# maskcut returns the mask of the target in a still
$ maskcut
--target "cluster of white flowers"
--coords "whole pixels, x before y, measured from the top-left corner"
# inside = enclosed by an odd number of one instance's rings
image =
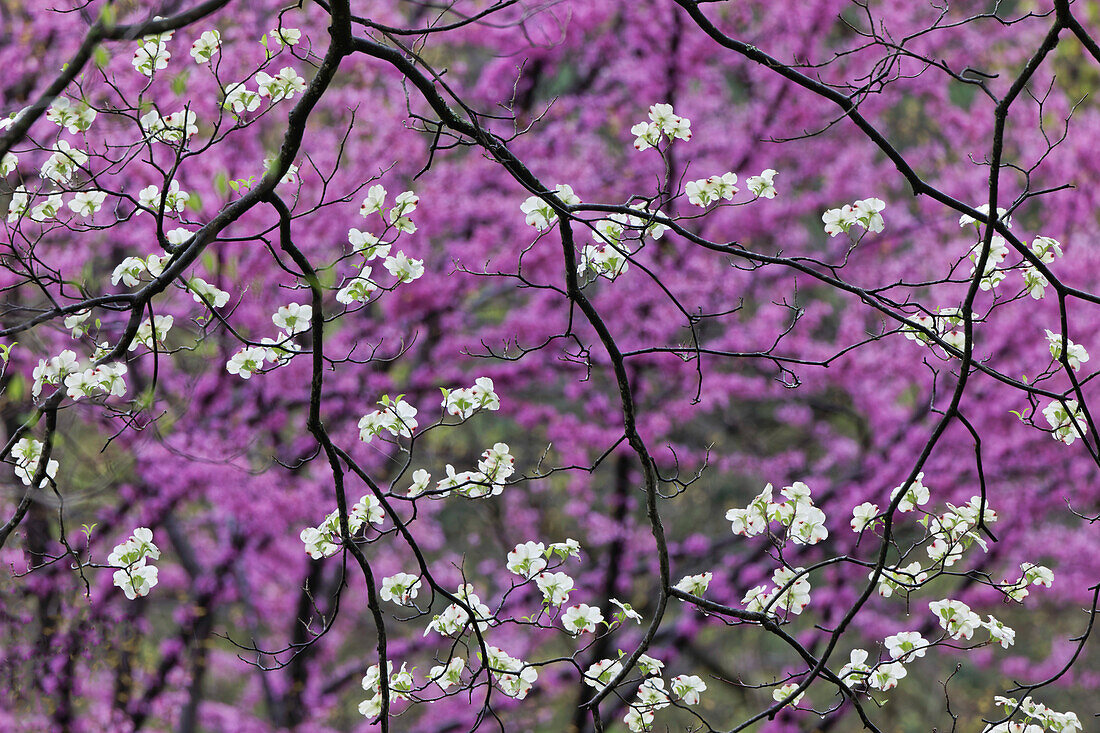
[[[152,77],[155,71],[166,68],[172,54],[168,49],[167,45],[174,33],[170,31],[166,33],[144,37],[140,42],[132,60],[132,64],[137,71],[147,77]]]
[[[264,347],[252,346],[242,348],[229,359],[226,366],[228,372],[247,380],[254,374],[260,372],[264,366],[264,361],[269,355],[269,349]]]
[[[359,713],[368,718],[374,718],[380,715],[382,710],[382,702],[380,672],[379,664],[369,667],[361,682],[362,689],[373,694],[372,698],[362,701],[358,706]],[[403,662],[399,672],[393,673],[393,661],[387,661],[388,687],[391,699],[396,700],[407,700],[414,689],[414,680],[411,671],[407,670],[407,664]]]
[[[465,661],[459,657],[452,657],[446,666],[441,665],[432,667],[429,673],[429,680],[434,682],[445,692],[452,686],[457,685],[461,683],[461,674],[465,665]]]
[[[1022,720],[1016,722],[1008,721],[1001,723],[987,725],[981,733],[1041,733],[1046,730],[1052,733],[1071,733],[1083,731],[1083,727],[1077,715],[1072,712],[1057,712],[1042,704],[1036,702],[1029,696],[1020,701],[1010,697],[994,696],[994,703],[1003,706],[1006,716],[1022,715]]]
[[[270,31],[266,36],[275,44],[281,46],[295,46],[301,41],[302,33],[299,29],[279,27]]]
[[[443,396],[442,407],[446,410],[447,414],[456,416],[463,420],[467,419],[480,410],[497,411],[500,406],[500,400],[494,389],[493,380],[487,377],[480,377],[475,380],[475,384],[469,388],[441,389]]]
[[[919,562],[913,562],[905,566],[884,567],[879,578],[878,594],[884,598],[890,598],[895,591],[903,593],[908,597],[909,593],[922,585],[927,580],[928,574],[923,571]],[[873,577],[873,572],[868,575],[868,579]]]
[[[73,103],[68,97],[57,97],[46,112],[46,118],[74,135],[79,133],[88,131],[97,116],[98,112],[83,100]]]
[[[965,317],[963,309],[954,307],[938,308],[934,315],[919,314],[908,317],[911,322],[937,336],[941,341],[959,351],[964,351],[966,342],[965,329]],[[918,343],[931,346],[936,344],[928,334],[908,324],[902,327],[902,331],[908,339]],[[948,354],[945,358],[949,358],[954,354]]]
[[[264,72],[258,72],[255,77],[259,96],[270,98],[273,104],[284,100],[293,99],[295,95],[304,91],[306,87],[305,79],[298,74],[292,67],[283,67],[274,77]]]
[[[281,306],[271,318],[275,326],[283,330],[286,336],[290,337],[310,329],[313,312],[312,306],[295,303],[291,303],[285,306]]]
[[[67,204],[68,208],[75,214],[85,218],[93,215],[100,210],[107,196],[106,192],[97,190],[77,192],[71,200]]]
[[[345,304],[367,301],[379,287],[370,277],[372,269],[364,264],[377,257],[383,258],[383,266],[400,283],[410,283],[422,277],[425,271],[423,260],[413,259],[401,250],[391,255],[392,242],[385,242],[373,234],[353,228],[348,231],[348,240],[356,253],[363,255],[364,263],[361,271],[347,282],[337,295],[337,300]],[[383,218],[386,223],[387,232],[391,227],[400,234],[411,234],[416,232],[416,225],[410,220],[419,203],[419,198],[413,191],[404,191],[395,198],[394,204]],[[366,218],[376,213],[381,216],[387,193],[384,187],[378,184],[371,186],[360,208],[360,215]]]
[[[486,651],[488,655],[485,662],[491,673],[493,680],[499,689],[507,696],[519,700],[525,699],[538,677],[537,669],[525,663],[519,659],[511,656],[494,646],[487,646]]]
[[[986,543],[975,530],[979,524],[979,516],[982,501],[981,497],[973,496],[967,504],[957,507],[951,503],[947,503],[948,510],[940,515],[928,515],[920,520],[926,526],[933,541],[926,549],[930,559],[947,567],[954,565],[972,544],[977,543],[983,550],[988,551]],[[997,522],[997,514],[986,504],[982,518],[987,526]]]
[[[224,306],[228,303],[230,296],[228,292],[220,289],[201,278],[197,277],[192,277],[187,282],[187,288],[192,294],[193,300],[198,303],[204,303],[204,301],[215,308],[220,308]]]
[[[780,490],[786,501],[778,503],[772,501],[772,484],[767,484],[760,494],[744,509],[730,509],[726,514],[726,519],[731,522],[733,533],[749,537],[756,536],[767,531],[770,522],[778,522],[787,528],[786,537],[798,544],[815,544],[829,536],[825,525],[826,515],[812,503],[809,486],[800,481]]]
[[[600,608],[582,603],[566,608],[561,617],[561,621],[565,631],[573,636],[578,636],[583,633],[594,632],[599,624],[606,623]]]
[[[1077,400],[1065,399],[1067,400],[1052,400],[1042,411],[1050,426],[1052,437],[1070,446],[1078,438],[1084,438],[1087,423],[1083,413],[1079,407]]]
[[[979,285],[982,290],[993,290],[1006,278],[1006,270],[999,267],[1009,253],[1009,249],[1004,238],[998,234],[992,234],[990,248]],[[1030,251],[1042,264],[1050,264],[1063,255],[1063,248],[1059,241],[1047,236],[1037,236],[1032,240]],[[1034,265],[1026,265],[1023,270],[1024,289],[1034,299],[1038,300],[1043,298],[1049,282],[1045,275]],[[984,246],[981,225],[976,219],[964,214],[959,220],[960,227],[974,226],[980,240],[971,248],[970,259],[974,263],[970,272],[971,278],[975,274],[977,261]],[[1012,227],[1011,220],[1004,208],[998,208],[998,220],[1008,228]],[[988,204],[984,204],[976,209],[987,216],[989,209]]]
[[[686,141],[691,139],[690,121],[686,118],[676,115],[671,105],[660,103],[649,106],[649,122],[640,122],[631,127],[630,133],[635,136],[634,146],[637,150],[642,151],[659,145],[663,136],[667,136],[669,140],[680,139]]]
[[[974,631],[983,626],[980,616],[971,610],[967,604],[956,600],[942,599],[944,600],[929,602],[929,609],[936,617],[941,627],[955,640],[972,638]]]
[[[135,530],[130,538],[114,547],[106,562],[112,567],[118,568],[113,575],[114,585],[122,589],[127,599],[132,600],[140,596],[146,596],[158,581],[158,567],[147,564],[147,560],[158,560],[161,552],[153,542],[152,530],[140,526]]]
[[[382,579],[379,596],[384,601],[391,601],[397,605],[408,606],[413,605],[412,601],[417,597],[421,582],[418,576],[402,572]]]
[[[403,394],[391,399],[388,395],[384,395],[378,404],[382,405],[382,409],[374,411],[365,415],[359,420],[358,425],[361,440],[368,443],[376,436],[385,431],[394,436],[410,437],[419,424],[416,419],[417,409],[403,399]]]
[[[675,700],[681,705],[691,706],[699,703],[701,693],[707,690],[706,683],[696,675],[678,675],[670,679],[667,686],[662,674],[664,662],[643,653],[638,660],[637,665],[644,678],[623,719],[629,730],[639,732],[652,730],[656,712],[667,707]],[[590,666],[584,673],[584,683],[601,691],[623,669],[619,660],[603,659]],[[620,650],[620,660],[624,653]]]
[[[62,385],[65,376],[78,370],[78,362],[75,352],[71,350],[63,350],[56,356],[46,359],[41,359],[32,372],[33,383],[32,390],[32,398],[37,399],[44,385]]]
[[[174,317],[170,315],[156,315],[152,322],[147,318],[140,324],[135,335],[128,348],[129,352],[135,350],[139,344],[151,350],[164,351],[164,341],[174,322]]]
[[[836,209],[829,209],[821,216],[824,223],[824,231],[831,236],[835,236],[840,233],[848,233],[852,226],[858,225],[864,227],[867,231],[876,233],[883,231],[884,223],[881,213],[885,207],[885,203],[881,199],[873,198],[859,200]]]
[[[183,211],[190,197],[189,193],[180,189],[180,183],[176,180],[172,180],[167,190],[164,194],[164,213]],[[146,210],[158,212],[162,196],[161,191],[158,186],[152,184],[142,189],[139,193],[138,199],[140,207],[134,214],[139,214]]]
[[[436,497],[445,498],[453,490],[470,499],[498,495],[503,491],[504,483],[514,472],[514,459],[507,444],[498,442],[481,454],[476,471],[456,472],[451,464],[445,465],[447,476],[436,484]]]
[[[551,206],[538,196],[531,196],[521,204],[520,209],[525,215],[526,224],[532,226],[538,231],[544,231],[557,222],[558,218],[556,213]],[[581,201],[568,184],[560,184],[554,187],[553,193],[567,206],[579,205]]]
[[[1079,371],[1082,363],[1089,361],[1089,355],[1085,347],[1068,339],[1064,339],[1067,347],[1066,351],[1067,355],[1066,361],[1073,371]],[[1051,356],[1054,360],[1061,361],[1062,357],[1063,338],[1061,334],[1056,334],[1049,329],[1045,329],[1046,336]]]
[[[339,513],[338,509],[332,511],[319,526],[303,529],[300,534],[300,538],[311,558],[318,559],[334,555],[342,545]],[[348,512],[348,526],[349,534],[354,535],[365,525],[380,525],[384,521],[385,515],[381,504],[373,494],[363,496]],[[414,591],[411,597],[415,597]]]
[[[88,161],[88,154],[72,147],[66,140],[59,140],[51,154],[42,166],[41,171],[42,177],[58,184],[68,183]]]
[[[378,285],[370,278],[372,267],[364,265],[358,274],[346,281],[343,286],[337,293],[336,298],[337,302],[347,305],[358,302],[367,302],[374,293],[378,291]]]
[[[896,487],[891,493],[891,503],[905,488],[905,493],[898,505],[897,510],[902,513],[914,511],[917,507],[925,505],[930,500],[930,490],[923,484],[924,472],[919,472],[906,490],[905,485]]]
[[[773,690],[772,697],[776,702],[783,701],[792,695],[799,687],[798,683],[791,682],[783,685]],[[802,691],[790,701],[789,705],[794,706],[798,706],[799,702],[804,698],[806,692]]]
[[[765,198],[772,199],[778,194],[774,186],[774,177],[779,174],[775,169],[764,169],[758,176],[751,176],[746,179],[746,184],[752,193],[759,198]]]
[[[180,110],[172,113],[167,116],[161,116],[158,110],[152,109],[140,118],[139,122],[144,132],[150,139],[176,147],[198,133],[197,114],[189,109]]]
[[[71,399],[76,400],[101,394],[117,396],[124,396],[127,388],[124,377],[128,370],[127,365],[120,363],[111,363],[87,368],[81,371],[75,371],[67,375],[64,380],[67,396]]]
[[[709,572],[685,576],[672,587],[685,593],[698,597],[702,597],[706,592],[713,577],[713,573]]]
[[[220,48],[220,34],[218,30],[209,30],[202,33],[194,42],[190,50],[190,54],[197,64],[206,64],[210,62],[214,54],[219,52]]]
[[[1001,583],[998,587],[1010,599],[1021,603],[1029,594],[1029,585],[1036,585],[1050,588],[1054,579],[1053,571],[1044,566],[1026,562],[1020,565],[1022,575],[1017,581]]]
[[[720,199],[730,201],[739,190],[737,186],[737,175],[731,172],[720,175],[714,175],[707,178],[688,182],[684,187],[690,204],[704,208]]]
[[[784,609],[793,614],[800,614],[810,602],[810,583],[803,568],[780,567],[772,573],[772,581],[776,588],[771,590],[767,585],[754,586],[741,600],[749,612],[767,612],[773,615],[777,614],[777,609]]]
[[[232,83],[226,86],[226,95],[221,107],[231,110],[235,115],[240,115],[246,112],[252,112],[259,108],[261,101],[261,96],[258,92],[248,89],[246,82]]]
[[[459,587],[456,591],[455,596],[466,604],[474,613],[473,619],[459,604],[453,603],[446,608],[442,614],[436,615],[428,625],[424,635],[432,631],[444,636],[450,637],[464,632],[475,622],[480,632],[484,632],[494,619],[490,610],[473,591],[473,586],[466,584]]]
[[[25,486],[30,486],[33,478],[39,467],[43,453],[43,444],[36,439],[25,437],[20,439],[12,449],[11,454],[15,462],[14,472]],[[59,466],[59,462],[51,458],[47,463],[44,476],[40,483],[39,488],[45,487],[50,479],[55,479]]]
[[[112,285],[118,285],[120,281],[125,287],[136,287],[146,274],[153,278],[159,277],[163,273],[164,265],[170,257],[153,254],[143,259],[139,257],[126,257],[112,272],[111,281]]]
[[[989,250],[983,269],[983,275],[979,283],[979,289],[987,291],[996,288],[1004,279],[1006,275],[1005,270],[997,268],[1004,260],[1009,252],[1006,242],[1001,236],[994,234],[991,238]],[[985,246],[984,242],[980,241],[972,247],[969,257],[972,263],[970,278],[975,274],[978,262]]]
[[[1034,238],[1030,247],[1031,252],[1044,264],[1050,264],[1057,258],[1063,255],[1062,245],[1054,238],[1040,236]],[[1038,300],[1043,298],[1045,294],[1045,287],[1050,284],[1045,275],[1034,266],[1030,265],[1025,268],[1023,275],[1026,290],[1032,298]]]

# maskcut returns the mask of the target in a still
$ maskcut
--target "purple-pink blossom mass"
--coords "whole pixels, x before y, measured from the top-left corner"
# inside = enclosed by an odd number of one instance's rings
[[[1100,1],[760,0],[155,0],[0,1],[0,444],[0,731],[306,733],[507,731],[1083,731],[1100,711],[1100,653],[1092,636],[1100,591],[1100,437],[1091,354],[1100,347],[1100,186]]]

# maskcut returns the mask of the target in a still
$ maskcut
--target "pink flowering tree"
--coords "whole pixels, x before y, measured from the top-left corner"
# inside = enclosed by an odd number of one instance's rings
[[[512,0],[120,3],[0,4],[2,284],[0,339],[7,476],[0,513],[0,721],[6,729],[67,731],[884,730],[1076,731],[1095,712],[1096,658],[1089,645],[1100,585],[1098,455],[1089,355],[1100,334],[1095,135],[1099,48],[1089,32],[1096,5],[1066,0],[959,7],[921,3]]]

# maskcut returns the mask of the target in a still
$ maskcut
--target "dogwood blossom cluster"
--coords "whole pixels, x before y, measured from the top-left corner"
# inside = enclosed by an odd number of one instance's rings
[[[448,414],[456,416],[463,420],[467,419],[479,410],[496,411],[500,409],[500,400],[494,389],[493,381],[487,377],[476,378],[474,385],[468,388],[457,388],[450,390],[442,388],[443,397],[442,406]]]
[[[120,362],[89,367],[83,370],[73,372],[64,377],[67,397],[74,400],[103,394],[115,396],[124,396],[127,389],[124,377],[128,370],[128,366]]]
[[[983,522],[987,526],[997,522],[997,514],[986,504],[981,523],[979,519],[982,501],[981,497],[973,496],[967,504],[958,507],[947,502],[948,511],[938,515],[929,515],[919,520],[926,526],[933,541],[926,547],[930,559],[947,567],[954,565],[971,545],[976,543],[987,552],[987,544],[975,530]]]
[[[683,706],[699,705],[701,693],[706,691],[707,685],[700,677],[693,675],[677,675],[666,682],[662,675],[664,664],[661,660],[642,653],[636,665],[644,677],[623,719],[629,730],[639,732],[652,730],[656,712],[667,707],[674,701]],[[602,690],[623,669],[619,660],[603,659],[590,666],[583,675],[585,684]],[[620,659],[625,655],[619,650]]]
[[[1029,586],[1036,585],[1050,588],[1054,579],[1054,574],[1049,568],[1028,562],[1020,564],[1021,577],[1013,582],[1005,582],[997,586],[1010,599],[1021,603],[1030,593]]]
[[[465,584],[458,587],[454,595],[473,611],[473,618],[459,603],[452,603],[441,614],[434,616],[424,633],[425,637],[431,630],[445,637],[453,637],[466,631],[475,622],[480,632],[484,632],[494,620],[493,616],[488,606],[481,602],[479,597],[473,590],[473,585]]]
[[[884,598],[890,598],[895,591],[903,593],[908,597],[909,593],[924,584],[928,577],[928,573],[923,570],[919,562],[915,561],[905,566],[884,567],[879,576],[877,593]],[[873,572],[868,575],[869,579],[875,576]]]
[[[197,114],[189,109],[180,110],[163,117],[158,110],[153,109],[141,117],[139,121],[143,130],[153,140],[176,147],[198,133]]]
[[[634,146],[639,152],[659,145],[663,137],[667,136],[669,140],[680,139],[686,141],[691,140],[690,120],[675,114],[672,105],[663,103],[651,105],[649,111],[649,122],[640,122],[631,127],[630,133],[636,136]]]
[[[214,54],[219,53],[221,40],[219,30],[209,30],[202,33],[194,42],[190,50],[190,54],[197,64],[206,64],[210,62]]]
[[[174,33],[170,31],[162,34],[147,36],[140,41],[132,60],[132,64],[137,71],[147,77],[152,77],[155,71],[166,68],[172,54],[168,49],[167,45]]]
[[[461,684],[461,674],[465,666],[465,660],[459,657],[452,657],[446,666],[441,665],[432,667],[429,673],[430,681],[435,682],[445,693],[450,687]]]
[[[135,529],[131,537],[114,547],[107,559],[108,566],[118,568],[113,575],[113,584],[122,589],[127,599],[132,600],[138,597],[146,596],[158,581],[158,568],[146,562],[150,560],[158,560],[161,552],[153,542],[152,530],[141,527]]]
[[[772,697],[777,703],[788,698],[798,689],[799,684],[791,682],[783,685],[773,690]],[[794,706],[798,706],[799,702],[804,698],[806,692],[802,691],[790,701],[789,705]]]
[[[174,317],[170,315],[155,315],[151,323],[149,318],[144,319],[139,326],[134,338],[127,349],[133,352],[139,344],[151,350],[155,349],[163,351],[163,343],[174,322]]]
[[[391,399],[389,395],[384,395],[378,403],[383,408],[364,415],[359,421],[360,440],[367,443],[384,431],[394,436],[410,437],[419,424],[416,419],[417,409],[403,399],[404,394]]]
[[[730,509],[726,514],[726,519],[731,522],[733,533],[749,537],[765,533],[771,522],[778,522],[786,528],[786,537],[798,544],[813,545],[828,537],[828,531],[825,526],[826,515],[812,503],[809,486],[802,482],[797,482],[780,490],[786,501],[772,502],[772,484],[767,484],[760,494],[744,509]]]
[[[409,257],[406,253],[401,251],[391,254],[392,242],[385,242],[373,234],[352,228],[348,232],[348,239],[354,251],[364,257],[363,265],[359,273],[346,283],[337,296],[339,303],[366,302],[379,287],[370,277],[372,269],[364,264],[376,257],[383,257],[383,266],[400,283],[410,283],[422,277],[425,271],[423,261]],[[419,204],[419,197],[411,191],[404,191],[396,197],[394,204],[383,217],[387,231],[392,228],[400,235],[416,233],[416,226],[410,217]],[[378,184],[371,186],[360,208],[360,216],[367,218],[376,213],[381,216],[387,193],[384,187]]]
[[[965,327],[965,317],[963,309],[955,307],[943,307],[936,310],[935,314],[931,315],[921,313],[908,317],[910,322],[932,333],[944,343],[960,352],[964,351],[966,342]],[[923,345],[933,346],[938,345],[930,335],[908,323],[900,329],[908,339]],[[950,358],[956,355],[946,351],[943,358]]]
[[[198,303],[207,303],[215,308],[219,308],[223,307],[228,303],[230,296],[228,292],[220,289],[201,278],[197,277],[192,277],[187,282],[187,288],[192,294],[193,300]]]
[[[78,361],[74,351],[66,349],[56,356],[46,359],[41,359],[32,372],[33,383],[32,388],[32,398],[38,398],[44,385],[58,385],[62,384],[64,377],[78,369]]]
[[[98,115],[97,111],[82,99],[75,103],[67,97],[58,97],[51,104],[46,113],[46,119],[65,129],[70,133],[75,135],[83,132],[87,132]]]
[[[265,72],[258,72],[255,77],[257,85],[257,92],[260,97],[270,98],[272,104],[285,100],[291,100],[299,93],[303,92],[306,87],[305,79],[298,74],[292,67],[284,67],[274,76],[270,75]]]
[[[536,667],[528,665],[521,660],[511,656],[494,646],[486,645],[487,656],[484,662],[490,671],[493,680],[499,690],[509,697],[520,700],[525,698],[538,678],[538,672]]]
[[[777,609],[783,609],[794,615],[800,614],[810,602],[810,583],[803,568],[780,567],[772,573],[772,582],[776,587],[771,589],[766,585],[759,585],[749,590],[742,600],[747,610],[755,612],[765,612],[777,615]]]
[[[1066,399],[1064,400],[1052,400],[1043,410],[1043,414],[1051,428],[1050,432],[1053,438],[1067,445],[1071,445],[1079,438],[1084,438],[1087,423],[1083,413],[1079,407],[1077,400]]]
[[[987,725],[981,733],[1041,733],[1046,730],[1052,733],[1071,733],[1083,731],[1083,727],[1077,715],[1072,712],[1057,712],[1043,704],[1035,701],[1029,696],[1020,701],[1014,698],[1002,696],[994,696],[994,702],[1002,706],[1007,716],[1021,715],[1021,720],[1015,722],[1009,721]]]
[[[499,495],[503,491],[504,483],[514,472],[514,459],[507,444],[498,442],[481,454],[476,471],[456,472],[451,464],[445,465],[447,476],[437,483],[435,497],[444,498],[453,490],[470,499]]]
[[[748,177],[745,182],[750,191],[759,198],[766,198],[770,199],[775,198],[777,192],[774,186],[774,177],[779,174],[775,169],[764,169],[759,175]]]
[[[379,592],[379,597],[384,601],[391,601],[398,605],[411,606],[413,600],[417,597],[421,582],[418,576],[403,572],[383,578]]]
[[[59,140],[54,150],[42,166],[40,170],[42,177],[58,184],[66,184],[73,178],[88,161],[87,153],[74,148],[65,140]]]
[[[852,226],[861,226],[870,232],[877,233],[884,230],[884,221],[881,213],[885,207],[885,203],[876,197],[856,201],[852,204],[846,204],[839,208],[827,210],[822,216],[825,233],[834,236],[841,233],[848,233]]]
[[[34,476],[39,469],[43,452],[43,444],[35,438],[23,437],[12,447],[11,455],[15,462],[14,473],[22,482],[26,486],[30,486]],[[40,483],[40,488],[45,487],[50,479],[55,479],[59,466],[59,462],[51,457],[46,466],[44,476]]]
[[[303,529],[299,535],[310,558],[319,559],[334,555],[342,545],[339,510],[332,511],[319,526]],[[364,496],[348,511],[347,523],[349,535],[354,535],[366,525],[382,525],[386,514],[378,500],[372,493]],[[415,597],[414,591],[410,597]]]
[[[1063,255],[1062,244],[1053,238],[1040,236],[1033,239],[1029,250],[1044,264],[1050,264]],[[1043,298],[1045,294],[1045,287],[1049,285],[1049,281],[1043,273],[1034,265],[1027,265],[1023,273],[1025,288],[1032,298],[1038,300]]]
[[[592,632],[601,624],[606,623],[600,608],[582,603],[566,608],[561,617],[561,622],[566,632],[574,636],[578,636],[583,633]]]
[[[169,184],[168,188],[163,195],[165,212],[182,212],[186,206],[190,196],[188,192],[181,190],[179,182],[173,179]],[[152,184],[140,190],[138,197],[140,208],[134,215],[146,210],[155,212],[159,210],[162,197],[160,188]]]
[[[1066,344],[1066,360],[1070,368],[1075,372],[1079,371],[1082,363],[1089,361],[1089,355],[1085,347],[1070,340],[1064,339],[1062,335],[1056,334],[1049,329],[1045,329],[1046,336],[1051,356],[1055,361],[1061,361],[1062,357],[1063,340]]]
[[[1004,238],[999,235],[993,234],[991,238],[989,249],[984,265],[982,277],[979,282],[979,289],[987,291],[996,288],[1006,277],[1005,270],[997,268],[1008,255],[1009,250]],[[978,262],[985,247],[984,242],[979,241],[971,250],[969,257],[972,263],[970,274],[971,278],[975,274]]]
[[[521,204],[520,209],[525,216],[526,224],[532,226],[538,231],[543,231],[554,225],[558,220],[557,214],[551,206],[539,196],[530,196]],[[559,184],[552,190],[556,197],[564,204],[568,206],[580,205],[581,201],[568,184]]]
[[[358,706],[359,713],[368,718],[375,718],[381,714],[382,706],[380,671],[379,664],[369,667],[361,681],[361,686],[365,691],[373,693],[372,697],[361,702]],[[388,688],[391,699],[398,700],[407,700],[414,689],[414,679],[411,671],[407,670],[407,663],[403,663],[399,671],[394,673],[392,660],[387,660]]]
[[[705,572],[700,574],[685,576],[673,586],[676,589],[688,594],[698,597],[702,597],[707,590],[710,582],[713,578],[713,573],[709,572]]]
[[[730,201],[739,190],[737,186],[737,175],[731,172],[720,175],[714,175],[707,178],[688,182],[684,187],[690,204],[704,208],[721,199]]]

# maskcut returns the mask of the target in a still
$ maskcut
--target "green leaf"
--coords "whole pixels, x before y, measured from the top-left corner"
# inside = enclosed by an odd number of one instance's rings
[[[184,96],[187,91],[187,87],[190,73],[190,69],[185,69],[184,71],[174,77],[171,82],[172,92],[178,96]]]

